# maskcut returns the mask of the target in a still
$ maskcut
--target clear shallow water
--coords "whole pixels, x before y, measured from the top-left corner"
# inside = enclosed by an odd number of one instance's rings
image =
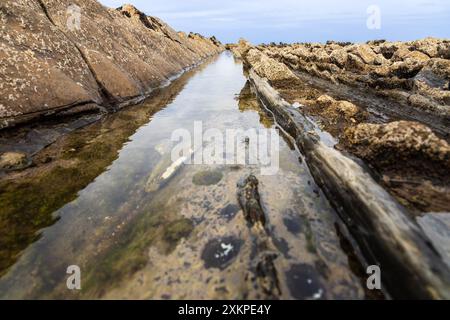
[[[30,179],[35,194],[21,194],[22,200],[29,207],[22,207],[30,217],[50,211],[54,219],[21,253],[11,250],[8,267],[0,279],[0,298],[134,298],[143,299],[250,298],[263,299],[269,297],[256,265],[261,252],[259,235],[249,227],[237,202],[237,183],[251,174],[258,178],[262,206],[267,216],[268,247],[275,258],[277,297],[289,299],[362,298],[364,294],[360,281],[349,267],[349,258],[341,248],[337,228],[336,215],[311,177],[304,163],[299,162],[300,154],[284,139],[280,137],[280,171],[274,176],[261,176],[259,166],[185,165],[163,185],[153,187],[152,180],[170,166],[171,136],[174,130],[182,128],[193,131],[194,121],[202,121],[204,129],[257,129],[277,127],[258,104],[242,72],[242,65],[234,60],[230,54],[224,53],[211,62],[191,71],[141,105],[129,108],[69,135],[42,153],[51,155],[52,161],[34,169],[31,177],[24,176],[16,178],[17,189],[9,188],[2,196],[12,198],[22,188],[21,179]],[[29,226],[17,223],[7,211],[16,212],[6,205],[2,214],[2,228],[14,229],[7,240],[11,248],[24,244],[19,235]],[[70,265],[79,265],[82,273],[82,291],[71,291],[66,288],[66,268]],[[60,202],[50,201],[49,189]],[[79,180],[87,180],[77,186],[79,191],[73,185]],[[58,207],[53,213],[52,205]]]

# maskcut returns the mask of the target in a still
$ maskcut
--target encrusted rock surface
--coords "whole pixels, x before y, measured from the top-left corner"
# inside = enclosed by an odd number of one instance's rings
[[[429,38],[421,40],[403,43],[399,42],[372,41],[362,44],[328,42],[327,44],[298,44],[283,46],[252,46],[244,40],[231,50],[242,58],[248,69],[252,69],[258,76],[266,79],[282,98],[297,108],[300,113],[313,117],[319,126],[333,136],[339,143],[336,147],[350,152],[362,159],[379,174],[385,186],[400,202],[418,213],[434,211],[438,212],[449,211],[450,195],[449,181],[450,163],[450,150],[444,136],[450,132],[450,93],[448,89],[450,76],[450,61],[447,56],[450,41]]]
[[[407,214],[407,210],[388,194],[361,163],[335,149],[328,143],[325,132],[321,132],[311,120],[302,113],[302,107],[296,108],[284,100],[268,81],[257,75],[251,68],[248,72],[250,80],[257,91],[260,98],[272,112],[278,124],[295,139],[316,182],[322,189],[347,226],[350,232],[358,243],[367,263],[384,265],[383,283],[392,297],[428,299],[443,299],[450,296],[449,287],[450,275],[448,267],[425,235]],[[439,240],[432,244],[439,245],[444,242]]]
[[[290,69],[284,64],[279,62],[274,59],[270,58],[257,49],[250,49],[245,56],[247,63],[251,65],[252,67],[261,77],[266,78],[271,82],[281,81],[285,80],[290,81],[295,81],[296,77]]]
[[[6,127],[41,116],[69,110],[84,111],[95,109],[110,110],[131,99],[145,96],[151,89],[160,85],[176,74],[207,57],[223,50],[223,46],[214,38],[206,38],[197,34],[178,33],[157,18],[147,16],[132,6],[125,5],[117,9],[108,9],[94,0],[4,0],[0,5],[1,30],[0,35],[1,58],[0,73],[0,128]],[[74,17],[74,6],[78,6],[80,13],[79,27],[70,19]]]
[[[450,162],[450,148],[447,142],[439,138],[427,127],[419,123],[404,121],[398,121],[383,125],[373,124],[360,124],[347,130],[346,133],[348,140],[354,148],[358,149],[358,153],[361,157],[386,164],[394,164],[400,160],[427,159],[431,161],[436,165],[449,168]]]
[[[18,152],[5,152],[7,153],[0,154],[0,170],[3,169],[15,169],[20,168],[27,164],[28,160],[26,155],[22,153]]]
[[[448,182],[450,178],[450,147],[446,141],[439,138],[427,127],[419,123],[404,121],[398,121],[383,125],[373,124],[360,124],[346,130],[343,142],[352,153],[365,160],[382,174],[384,182],[406,205],[410,204],[424,211],[446,212],[449,208],[450,198],[450,188]]]
[[[285,46],[261,46],[257,48],[269,56],[287,65],[293,70],[306,73],[315,76],[337,83],[363,88],[373,88],[381,95],[422,111],[438,115],[447,119],[450,117],[450,93],[449,89],[450,73],[450,62],[449,58],[450,40],[428,38],[420,40],[407,42],[372,41],[365,44],[356,44],[329,42],[325,44],[297,44]]]

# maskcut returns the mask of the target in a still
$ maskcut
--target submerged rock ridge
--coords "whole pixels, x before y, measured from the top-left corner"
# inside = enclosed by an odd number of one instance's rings
[[[450,190],[449,177],[448,115],[450,108],[447,98],[440,100],[436,97],[448,97],[448,74],[441,79],[445,84],[433,91],[421,91],[418,86],[408,88],[396,83],[387,91],[380,87],[371,88],[368,74],[346,83],[342,79],[354,79],[356,70],[364,73],[376,66],[391,63],[384,61],[400,56],[399,48],[408,48],[409,58],[415,61],[422,59],[440,61],[442,66],[449,61],[445,51],[449,44],[446,40],[427,39],[409,43],[397,43],[391,55],[374,47],[392,47],[384,41],[357,45],[330,43],[326,45],[307,44],[287,46],[253,46],[244,40],[229,48],[238,59],[242,59],[246,73],[264,106],[270,110],[279,126],[294,138],[314,178],[343,220],[362,251],[365,260],[363,264],[379,264],[383,270],[382,281],[388,295],[394,298],[448,298],[450,294],[450,267],[444,251],[449,238],[437,239],[430,230],[437,230],[437,224],[433,217],[450,212],[448,196]],[[394,98],[393,92],[409,95],[415,94],[434,102],[432,108],[422,108]],[[338,68],[327,78],[317,68],[317,64],[328,61]],[[314,52],[306,57],[287,52],[304,49]],[[336,54],[348,46],[351,53],[347,53],[342,63]],[[351,69],[346,59],[360,61],[359,69]],[[449,226],[439,222],[439,226],[448,235]],[[429,65],[424,64],[414,77]],[[383,81],[388,82],[396,77],[386,77]],[[440,68],[439,75],[445,74],[445,68]],[[328,53],[324,48],[334,48]]]
[[[131,103],[136,102],[147,96],[151,90],[166,83],[172,77],[207,57],[221,52],[224,48],[214,37],[208,38],[192,33],[188,35],[174,30],[158,18],[147,16],[132,6],[125,5],[117,9],[108,9],[94,0],[4,0],[0,5],[1,30],[0,35],[1,58],[0,73],[0,129],[46,116],[55,115],[67,115],[90,111],[110,111]]]

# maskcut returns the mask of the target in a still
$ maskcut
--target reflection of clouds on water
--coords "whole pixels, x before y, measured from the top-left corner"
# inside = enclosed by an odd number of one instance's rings
[[[428,36],[447,37],[450,18],[450,9],[446,0],[399,0],[395,1],[383,0],[343,0],[339,1],[331,0],[302,1],[296,0],[230,0],[223,2],[200,0],[193,1],[171,0],[164,1],[150,0],[135,0],[130,2],[148,14],[157,16],[163,19],[176,29],[186,31],[193,31],[208,35],[216,35],[223,42],[236,42],[238,38],[242,36],[255,43],[266,42],[324,41],[329,40],[362,41],[377,38],[385,38],[389,40],[410,40]],[[383,17],[383,27],[379,30],[366,29],[366,22],[368,17],[367,8],[372,5],[376,5],[380,7]],[[113,7],[121,6],[122,0],[100,0],[103,4]]]

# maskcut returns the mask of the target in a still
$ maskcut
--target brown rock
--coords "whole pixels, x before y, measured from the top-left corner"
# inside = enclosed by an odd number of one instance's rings
[[[267,79],[272,82],[278,81],[293,80],[297,79],[291,70],[284,64],[279,62],[274,59],[270,58],[266,55],[257,49],[252,49],[247,52],[246,58],[248,63],[255,71],[259,76]]]
[[[373,51],[369,45],[365,44],[361,45],[355,45],[351,50],[352,54],[353,53],[360,58],[366,64],[374,64],[377,58],[377,54],[373,52]]]
[[[346,130],[346,138],[348,142],[354,149],[358,155],[365,159],[378,162],[379,165],[384,164],[394,164],[407,165],[404,163],[399,163],[399,161],[423,159],[434,162],[450,169],[450,148],[446,141],[439,138],[426,126],[415,122],[403,121],[399,121],[383,125],[373,124],[360,124],[355,127]]]
[[[236,47],[235,45],[232,49],[234,56],[240,59],[242,59],[252,47],[250,43],[246,40],[241,38],[238,43]]]
[[[343,121],[348,122],[355,123],[364,119],[367,117],[367,114],[359,109],[356,105],[348,101],[338,101],[327,95],[322,95],[317,99],[317,103],[324,108],[321,114],[331,122]]]
[[[438,39],[430,37],[427,38],[410,42],[411,47],[418,51],[419,51],[425,54],[429,57],[434,58],[438,56],[439,46],[441,41]]]
[[[321,106],[326,107],[328,107],[337,101],[331,97],[327,95],[322,95],[317,99],[317,103]]]
[[[95,104],[108,108],[119,104],[134,97],[144,95],[150,90],[176,73],[210,55],[220,52],[223,48],[218,42],[197,35],[184,38],[159,19],[147,16],[132,6],[126,5],[116,10],[106,8],[94,0],[16,0],[4,0],[1,5],[0,17],[3,29],[0,35],[1,56],[0,75],[0,128],[44,115],[53,114],[85,104]],[[81,15],[79,26],[67,24],[71,14],[67,9],[72,5],[79,6]]]
[[[352,152],[366,161],[383,175],[383,182],[388,188],[403,204],[419,211],[426,212],[434,211],[439,212],[448,212],[450,208],[450,189],[448,184],[450,171],[450,148],[446,141],[438,138],[428,127],[415,122],[399,121],[384,125],[368,124],[362,124],[346,130],[343,144]]]
[[[429,56],[419,51],[411,51],[403,58],[406,59],[410,59],[421,62],[425,62],[429,60],[430,58]]]
[[[411,51],[409,50],[408,46],[404,45],[405,44],[400,44],[398,48],[393,55],[391,60],[394,61],[402,61],[406,56],[410,54]]]
[[[7,152],[0,155],[0,169],[8,169],[6,170],[15,169],[19,169],[27,164],[27,157],[25,154],[17,152]]]
[[[332,63],[334,63],[341,68],[344,68],[347,63],[348,59],[348,55],[346,51],[343,49],[339,49],[337,50],[333,50],[330,56],[330,59]]]

